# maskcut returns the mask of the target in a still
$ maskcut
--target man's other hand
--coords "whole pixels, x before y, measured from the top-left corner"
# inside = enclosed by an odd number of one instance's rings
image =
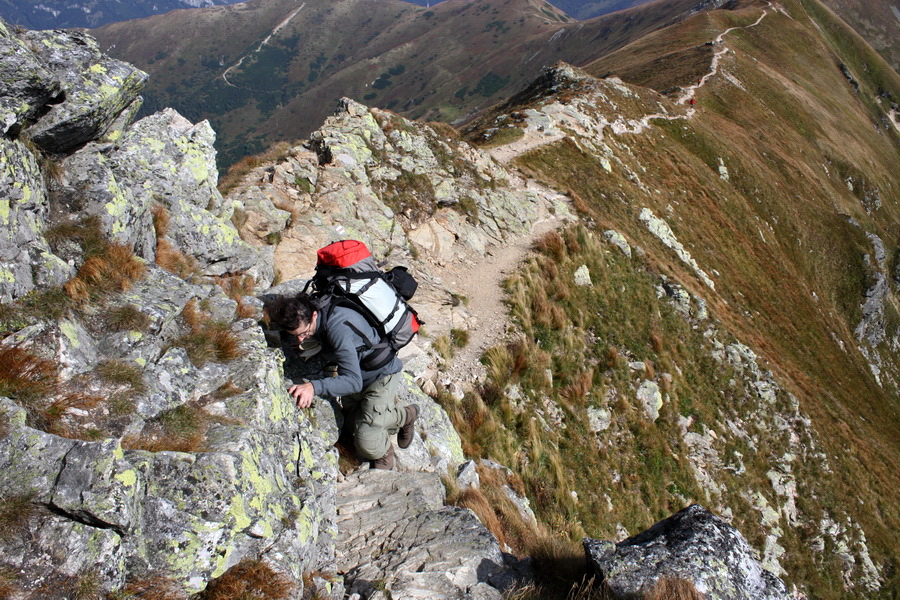
[[[312,383],[307,382],[305,383],[291,386],[288,390],[289,394],[295,399],[297,407],[302,408],[307,408],[311,406],[315,393]]]

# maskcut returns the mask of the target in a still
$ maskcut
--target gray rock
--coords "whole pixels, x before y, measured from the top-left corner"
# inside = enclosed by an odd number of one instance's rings
[[[636,393],[637,398],[640,402],[646,416],[652,421],[656,421],[659,416],[659,411],[663,404],[663,399],[658,384],[652,381],[644,380],[639,387]]]
[[[658,523],[646,531],[616,544],[585,538],[584,545],[589,564],[604,580],[615,598],[626,598],[646,593],[661,577],[674,577],[692,582],[699,592],[706,597],[724,600],[786,600],[789,596],[784,583],[774,575],[763,569],[755,559],[753,550],[738,531],[699,505],[693,505]]]
[[[0,22],[0,134],[15,138],[26,122],[33,121],[49,109],[49,105],[63,100],[62,87],[58,79],[52,74],[47,69],[28,47],[11,32],[5,23]]]
[[[470,511],[454,507],[443,507],[444,491],[437,474],[389,472],[369,470],[356,472],[338,486],[338,570],[344,573],[349,591],[368,595],[380,581],[394,599],[429,598],[435,600],[462,599],[467,591],[481,583],[487,583],[508,569],[498,543]],[[373,555],[370,548],[381,548],[388,551]]]
[[[58,78],[65,93],[65,101],[52,107],[48,113],[28,129],[29,136],[46,151],[54,153],[65,153],[99,137],[109,129],[117,117],[134,101],[147,79],[147,74],[128,64],[108,57],[101,53],[95,40],[86,33],[74,31],[29,31],[22,36],[53,75]]]
[[[230,204],[224,203],[216,187],[218,177],[215,163],[214,134],[208,122],[193,125],[171,108],[136,122],[124,135],[109,157],[116,177],[120,184],[131,189],[136,201],[148,208],[156,202],[166,209],[169,219],[168,239],[178,248],[195,258],[204,274],[215,275],[245,271],[257,263],[258,252],[240,239],[230,220],[232,209]],[[129,208],[118,205],[109,212],[127,213]],[[122,203],[128,199],[123,196],[115,199]]]
[[[59,181],[53,182],[52,191],[55,196],[81,215],[97,216],[103,230],[110,240],[126,245],[138,255],[150,262],[154,262],[156,255],[156,239],[151,211],[151,197],[133,186],[128,180],[121,180],[117,173],[116,157],[111,147],[90,144],[62,161],[63,173]]]
[[[574,281],[576,285],[581,286],[591,286],[592,284],[589,270],[586,265],[582,265],[574,272]]]
[[[5,165],[0,171],[0,301],[7,302],[25,295],[37,287],[60,284],[74,275],[74,269],[52,254],[43,236],[48,209],[46,188],[37,157],[20,141],[11,141],[0,137],[0,164]]]
[[[475,462],[472,459],[459,466],[457,477],[457,483],[460,488],[463,489],[470,487],[478,489],[480,486],[480,478],[477,471]]]
[[[623,235],[615,230],[606,230],[603,234],[604,239],[605,239],[620,249],[625,256],[631,257],[632,253],[632,249]]]

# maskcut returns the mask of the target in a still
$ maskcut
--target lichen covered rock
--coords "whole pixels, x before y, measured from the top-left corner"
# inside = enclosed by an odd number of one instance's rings
[[[149,75],[131,65],[105,56],[99,49],[95,40],[84,32],[70,31],[28,31],[21,37],[34,51],[39,59],[60,82],[65,94],[65,101],[56,105],[36,123],[28,128],[29,136],[40,146],[50,153],[65,153],[95,139],[107,131],[120,113],[133,103]]]
[[[704,597],[726,600],[785,600],[789,595],[782,581],[759,565],[749,544],[737,530],[699,505],[693,505],[658,523],[646,531],[617,544],[585,538],[584,545],[589,565],[601,577],[616,598],[629,598],[649,591],[657,581],[665,576],[690,581]]]
[[[0,20],[0,133],[15,137],[25,124],[36,119],[49,109],[49,104],[62,100],[62,87],[59,81],[21,40],[16,37],[7,25]]]
[[[21,141],[0,138],[0,300],[7,302],[25,295],[40,285],[52,285],[61,283],[74,275],[74,270],[51,252],[43,236],[48,210],[48,202],[46,188],[38,159]]]

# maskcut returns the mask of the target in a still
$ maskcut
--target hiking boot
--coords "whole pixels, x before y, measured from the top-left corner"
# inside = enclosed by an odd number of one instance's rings
[[[405,449],[409,447],[413,440],[415,435],[415,430],[414,425],[419,413],[419,407],[416,403],[405,407],[406,415],[406,419],[404,424],[400,429],[398,433],[398,445],[401,449]]]
[[[395,457],[393,445],[390,445],[386,454],[379,459],[370,461],[370,468],[382,470],[393,470],[395,463]]]

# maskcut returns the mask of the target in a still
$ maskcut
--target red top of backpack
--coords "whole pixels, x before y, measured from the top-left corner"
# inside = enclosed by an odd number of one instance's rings
[[[363,242],[355,240],[342,240],[328,245],[317,251],[317,266],[326,266],[342,268],[348,267],[372,255]]]

